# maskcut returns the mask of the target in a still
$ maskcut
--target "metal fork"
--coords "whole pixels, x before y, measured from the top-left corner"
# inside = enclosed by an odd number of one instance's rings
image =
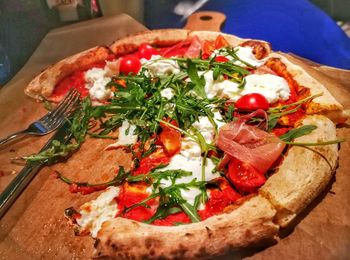
[[[73,110],[75,106],[79,99],[80,93],[75,89],[71,89],[67,94],[63,100],[51,111],[38,120],[30,124],[28,128],[22,131],[17,132],[8,136],[0,141],[0,146],[25,135],[35,135],[39,136],[48,134],[58,128],[65,120]]]

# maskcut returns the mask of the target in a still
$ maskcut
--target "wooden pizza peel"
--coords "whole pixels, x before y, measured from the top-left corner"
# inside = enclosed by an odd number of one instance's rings
[[[127,165],[120,154],[113,152],[102,152],[108,140],[95,142],[91,139],[83,145],[81,153],[77,153],[67,162],[42,169],[0,222],[0,259],[36,259],[40,258],[67,259],[85,259],[92,255],[93,241],[89,236],[75,237],[63,214],[65,209],[72,206],[78,208],[81,204],[94,198],[96,194],[83,196],[69,193],[67,185],[53,178],[50,174],[56,169],[77,180],[102,181],[108,180],[113,172],[113,166],[108,162],[113,161],[117,165]],[[350,243],[350,179],[347,175],[350,171],[350,163],[347,159],[350,149],[350,142],[347,141],[341,145],[339,165],[335,180],[329,187],[298,219],[295,227],[281,232],[282,239],[276,244],[264,249],[256,248],[232,253],[221,259],[237,259],[241,258],[256,259],[346,259]],[[21,129],[46,112],[42,105],[25,96],[22,88],[38,73],[47,66],[69,55],[99,44],[108,44],[117,39],[130,34],[145,30],[145,27],[126,15],[114,15],[53,30],[47,35],[26,65],[0,92],[0,137],[5,136],[10,133]],[[22,166],[11,163],[12,158],[37,152],[50,136],[37,138],[26,138],[0,150],[0,192],[11,181]],[[332,74],[333,78],[320,72],[319,66],[308,66],[307,62],[296,58],[297,62],[308,68],[308,72],[323,77],[324,82],[332,85],[331,92],[346,108],[350,109],[350,95],[347,80],[337,79],[338,73]],[[217,27],[208,27],[208,22],[213,25],[213,20],[207,17],[216,13],[197,14],[196,19],[190,17],[186,28],[200,30],[207,28],[218,31],[225,18],[220,15],[213,17],[218,19]],[[340,137],[350,137],[350,129],[346,127],[337,130]],[[203,14],[207,18],[200,18]]]

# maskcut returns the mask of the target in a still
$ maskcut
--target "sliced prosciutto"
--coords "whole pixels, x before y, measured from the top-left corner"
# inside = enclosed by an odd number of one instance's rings
[[[240,119],[236,121],[228,123],[220,128],[216,145],[228,155],[252,166],[261,173],[264,174],[273,164],[281,154],[286,145],[277,137],[273,134],[268,133],[255,126],[249,125],[247,124],[245,119]]]
[[[180,42],[173,46],[169,48],[164,48],[160,50],[161,55],[166,58],[175,57],[195,58],[199,56],[202,47],[199,39],[197,36],[190,38]]]

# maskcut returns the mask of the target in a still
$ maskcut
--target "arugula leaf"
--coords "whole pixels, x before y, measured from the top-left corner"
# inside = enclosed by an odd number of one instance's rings
[[[57,158],[61,158],[66,157],[69,155],[79,147],[79,143],[63,144],[57,140],[54,140],[51,147],[48,149],[40,153],[28,156],[23,157],[26,161],[30,163],[39,162],[43,162],[50,161],[54,162]]]
[[[193,223],[198,222],[200,222],[200,218],[197,212],[196,208],[183,199],[179,190],[174,190],[172,194],[180,203],[179,204],[180,206],[183,210],[189,217]]]
[[[138,203],[135,204],[129,207],[124,209],[123,214],[139,206],[145,206],[148,201],[159,196],[160,206],[169,208],[176,207],[180,208],[188,215],[192,222],[196,222],[200,221],[196,208],[188,203],[187,201],[182,198],[180,190],[184,189],[188,190],[189,188],[194,187],[201,189],[205,187],[205,182],[201,181],[197,181],[194,178],[190,183],[185,183],[175,184],[175,181],[171,186],[163,188],[159,187],[160,179],[155,182],[154,189],[158,189],[159,191],[153,193],[147,198]],[[168,216],[165,214],[170,212],[165,209],[161,209],[161,212],[158,212],[156,217],[151,216],[155,218],[159,218],[162,216]]]
[[[282,141],[287,142],[289,142],[296,138],[309,134],[318,127],[314,126],[315,125],[304,125],[304,126],[297,128],[291,130],[284,134],[279,137]]]
[[[155,220],[159,219],[163,219],[170,215],[178,213],[183,211],[178,207],[169,207],[169,205],[167,204],[160,204],[157,209],[154,215],[149,219],[145,221],[144,222],[144,223],[149,224],[153,223]]]
[[[276,116],[269,116],[268,119],[268,130],[270,131],[275,128],[278,122],[278,120],[280,116],[276,115],[278,116],[274,115]]]
[[[206,98],[206,94],[204,88],[206,83],[203,75],[201,76],[198,75],[198,71],[196,65],[190,60],[192,59],[187,59],[187,67],[188,65],[187,71],[188,75],[191,80],[191,84],[192,82],[194,84],[193,89],[197,95],[203,98]]]
[[[70,184],[75,184],[78,186],[92,187],[109,186],[121,185],[127,178],[130,174],[130,172],[125,172],[124,167],[120,166],[118,172],[118,173],[112,180],[102,183],[95,183],[93,184],[85,182],[77,182],[70,179],[65,176],[57,171],[56,172],[57,177],[67,184],[72,185]]]
[[[234,120],[235,119],[234,115],[234,111],[235,109],[233,104],[230,104],[228,107],[226,112],[223,118],[223,120],[227,123],[228,123]]]
[[[213,69],[213,77],[214,81],[216,81],[222,73],[219,66],[215,66]]]
[[[92,109],[91,102],[90,98],[86,98],[82,100],[80,108],[77,109],[74,114],[71,123],[71,131],[74,137],[74,138],[79,145],[83,142],[84,142],[87,131],[88,131],[89,125]]]
[[[191,176],[192,174],[191,172],[182,170],[174,170],[158,171],[158,169],[153,169],[150,173],[137,175],[135,176],[129,176],[127,179],[128,182],[141,182],[139,181],[149,182],[151,178],[152,179],[165,179],[169,178],[174,179],[180,178],[186,176]]]

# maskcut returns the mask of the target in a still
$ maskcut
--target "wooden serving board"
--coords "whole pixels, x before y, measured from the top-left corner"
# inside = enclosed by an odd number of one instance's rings
[[[93,250],[93,240],[88,236],[77,238],[64,217],[64,210],[72,206],[77,208],[85,202],[94,198],[99,194],[81,195],[68,192],[68,186],[53,177],[51,173],[56,170],[74,179],[97,182],[109,180],[118,165],[128,165],[128,161],[117,151],[101,152],[111,140],[94,140],[90,139],[82,146],[81,150],[66,162],[42,169],[0,222],[0,259],[89,259]],[[243,257],[250,259],[336,259],[346,259],[350,245],[350,206],[348,198],[350,197],[350,179],[348,175],[350,168],[348,157],[350,153],[350,141],[341,144],[339,166],[335,180],[323,194],[301,215],[295,228],[281,231],[282,239],[276,244],[264,249],[258,248],[240,251],[223,257],[223,259],[238,259]],[[109,44],[114,40],[129,34],[144,30],[144,27],[126,15],[103,18],[55,30],[47,35],[31,59],[14,79],[0,91],[0,137],[5,136],[10,133],[21,129],[46,112],[42,105],[23,95],[23,88],[33,76],[46,66],[71,54],[99,44]],[[12,144],[0,150],[0,191],[10,182],[22,166],[10,163],[12,158],[37,152],[50,136],[37,138],[31,137]],[[350,108],[350,95],[347,87],[322,74],[325,84],[332,84],[331,91],[346,108]],[[337,130],[340,137],[350,137],[350,129],[346,126]],[[296,59],[303,66],[307,67],[310,74],[321,75],[318,70],[310,67],[303,61]]]

